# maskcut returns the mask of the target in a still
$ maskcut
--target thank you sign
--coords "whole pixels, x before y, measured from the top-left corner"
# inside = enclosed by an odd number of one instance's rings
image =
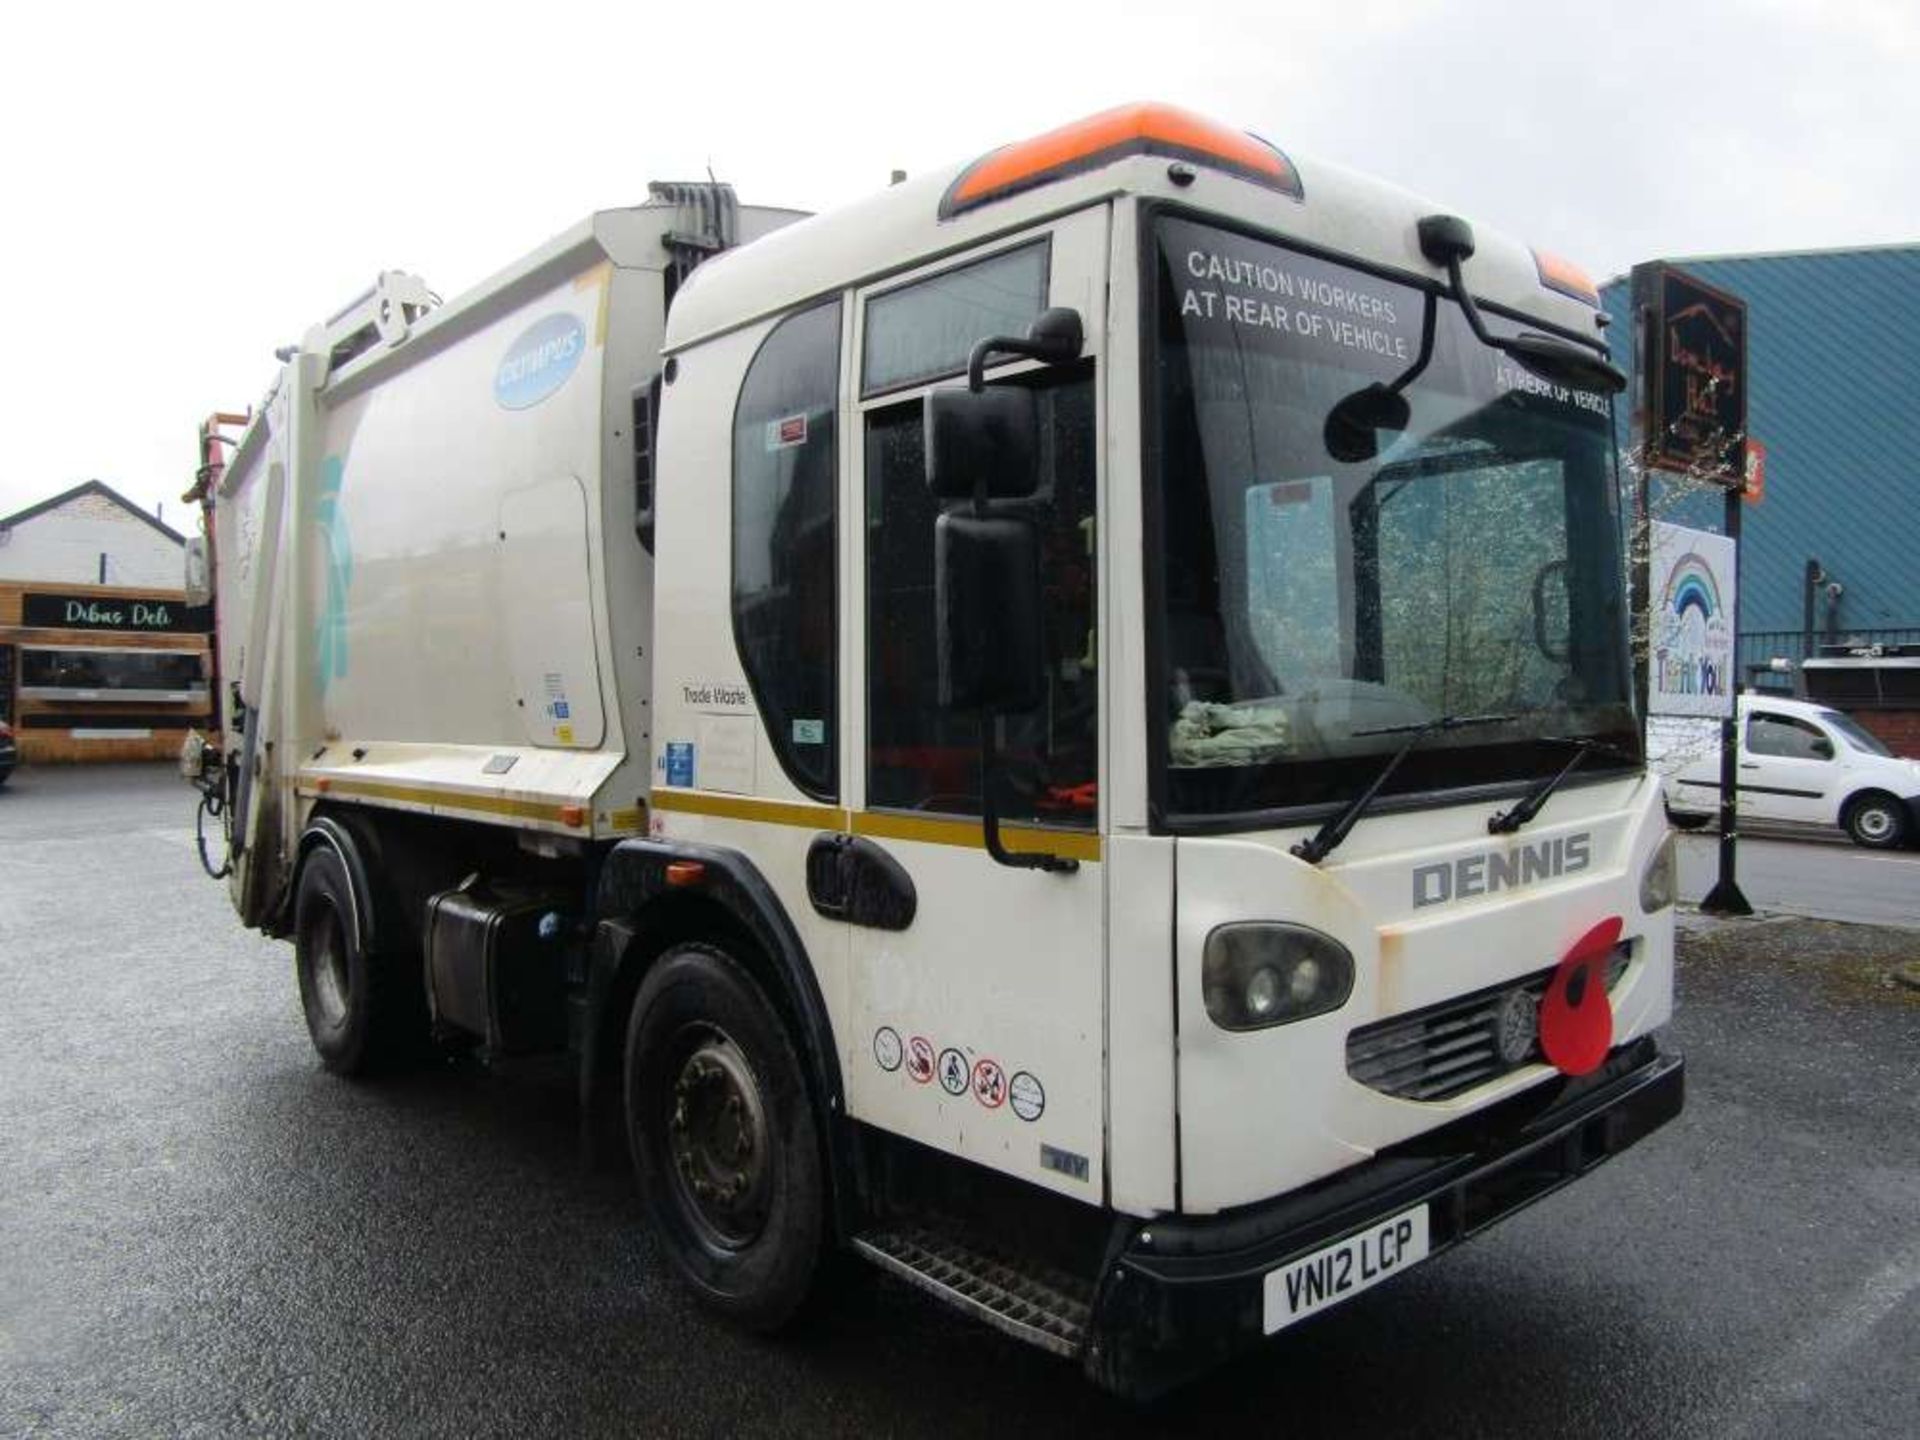
[[[1657,522],[1653,525],[1649,614],[1649,713],[1659,715],[1722,717],[1731,715],[1736,685],[1733,617],[1736,579],[1736,544],[1728,537]]]

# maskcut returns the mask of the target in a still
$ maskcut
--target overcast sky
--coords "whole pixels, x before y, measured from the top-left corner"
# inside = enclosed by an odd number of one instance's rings
[[[0,515],[94,477],[182,523],[199,418],[256,402],[275,370],[272,353],[389,268],[413,270],[449,297],[593,210],[636,202],[649,179],[701,177],[709,165],[748,201],[823,210],[884,185],[892,167],[920,171],[1129,99],[1165,99],[1259,132],[1299,157],[1338,159],[1585,264],[1598,279],[1655,256],[1920,241],[1920,7],[1911,0],[1697,0],[1567,6],[1548,0],[1080,3],[748,3],[476,5],[472,4],[49,4],[14,7],[0,61],[0,248],[9,322],[0,354]]]

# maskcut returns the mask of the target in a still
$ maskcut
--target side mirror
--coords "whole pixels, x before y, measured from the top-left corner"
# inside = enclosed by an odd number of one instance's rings
[[[1551,382],[1606,395],[1619,395],[1627,388],[1627,377],[1607,360],[1581,347],[1546,336],[1525,333],[1495,341],[1499,347],[1532,373]]]
[[[1831,760],[1835,758],[1835,748],[1831,740],[1824,737],[1817,737],[1811,743],[1812,751],[1816,758],[1823,760]]]
[[[1330,456],[1344,463],[1361,463],[1376,458],[1379,449],[1378,430],[1404,431],[1411,422],[1410,405],[1401,393],[1377,382],[1347,395],[1329,412],[1323,427],[1323,439]]]
[[[1038,542],[1033,524],[1023,517],[959,512],[940,514],[935,527],[935,605],[939,700],[946,709],[991,714],[1036,709],[1045,698],[1045,660]]]
[[[983,491],[986,499],[1024,499],[1037,490],[1038,417],[1034,392],[1024,387],[1003,385],[978,392],[956,387],[931,391],[925,409],[926,482],[932,494],[943,501],[971,498]]]

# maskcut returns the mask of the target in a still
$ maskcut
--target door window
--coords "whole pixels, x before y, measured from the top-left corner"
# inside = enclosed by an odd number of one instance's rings
[[[1806,721],[1780,714],[1761,712],[1750,716],[1747,734],[1747,747],[1751,754],[1792,759],[1822,761],[1832,759],[1833,745],[1819,728]]]
[[[923,398],[869,411],[866,432],[869,715],[868,804],[877,807],[966,815],[980,814],[979,739],[976,718],[948,713],[938,702],[934,591],[934,523],[941,507],[925,485]],[[1036,711],[1003,717],[1000,744],[1006,785],[997,797],[1003,818],[1091,828],[1096,816],[1098,685],[1094,622],[1095,518],[1094,399],[1090,366],[1073,371],[1036,373],[1040,418],[1039,491],[1017,507],[1039,527],[1045,613],[1046,698]]]
[[[815,798],[835,799],[837,792],[836,420],[841,309],[837,299],[788,317],[766,337],[743,380],[734,420],[732,507],[732,609],[736,643],[774,750],[790,780]]]
[[[1049,246],[1042,242],[961,266],[867,301],[862,393],[867,396],[963,371],[974,343],[987,336],[1023,335],[1043,307],[1048,281]]]

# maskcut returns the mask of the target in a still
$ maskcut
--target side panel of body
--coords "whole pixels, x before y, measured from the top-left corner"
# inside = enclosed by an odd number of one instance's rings
[[[595,748],[618,729],[618,708],[594,615],[607,613],[603,578],[588,561],[600,521],[600,384],[610,266],[597,264],[525,300],[441,351],[339,401],[325,395],[325,443],[308,521],[320,538],[305,577],[316,624],[306,662],[316,679],[325,737],[491,747]],[[528,534],[510,533],[505,521],[521,510],[512,497],[529,490]],[[533,514],[572,509],[571,541]],[[528,594],[534,569],[576,572]],[[543,364],[537,389],[507,378]],[[516,651],[543,634],[551,648],[544,656]],[[508,555],[523,544],[533,547],[524,565]]]

